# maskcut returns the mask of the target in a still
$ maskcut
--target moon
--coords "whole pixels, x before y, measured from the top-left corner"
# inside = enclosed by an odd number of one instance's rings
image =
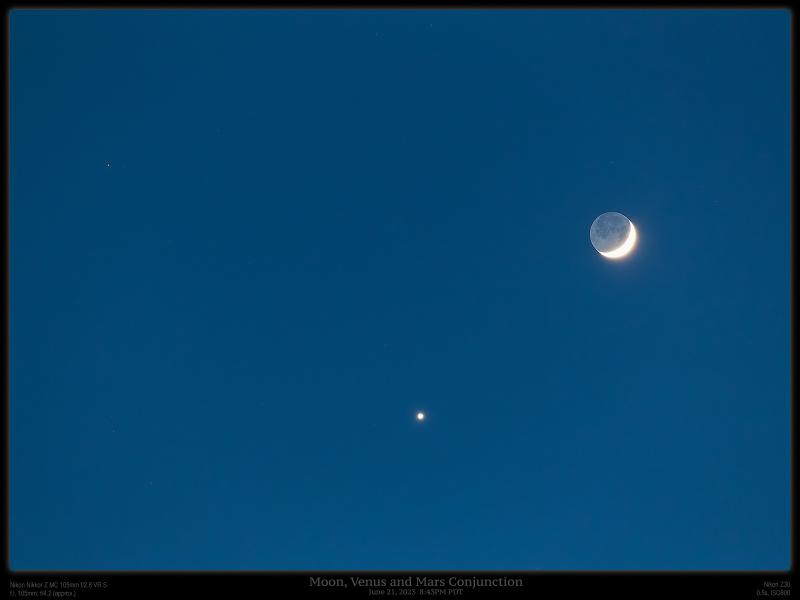
[[[590,241],[599,254],[610,259],[618,259],[627,256],[633,249],[637,240],[637,232],[632,222],[625,216],[617,212],[607,212],[596,218],[590,227]]]
[[[425,414],[422,412],[418,412],[416,415],[416,419],[419,421],[423,421],[425,418]]]

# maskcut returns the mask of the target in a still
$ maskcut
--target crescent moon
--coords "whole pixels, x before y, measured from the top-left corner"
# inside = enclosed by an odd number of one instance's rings
[[[637,239],[637,234],[632,221],[630,224],[630,231],[627,238],[624,243],[614,250],[605,252],[598,252],[603,256],[607,258],[616,259],[624,257],[632,250],[636,243]]]

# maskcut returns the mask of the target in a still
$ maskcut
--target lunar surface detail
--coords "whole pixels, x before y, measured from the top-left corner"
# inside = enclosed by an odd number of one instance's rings
[[[632,222],[619,212],[607,212],[596,218],[590,229],[590,241],[599,254],[610,259],[619,259],[629,254],[633,249],[637,240],[637,232]]]

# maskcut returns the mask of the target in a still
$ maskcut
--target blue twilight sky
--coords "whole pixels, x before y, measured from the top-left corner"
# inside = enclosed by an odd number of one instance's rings
[[[737,569],[787,569],[790,561],[789,234],[790,13],[783,11],[15,11],[11,13],[11,458],[10,555],[12,569]],[[590,246],[589,225],[603,211],[621,211],[635,223],[640,237],[634,253],[622,262],[605,260]]]

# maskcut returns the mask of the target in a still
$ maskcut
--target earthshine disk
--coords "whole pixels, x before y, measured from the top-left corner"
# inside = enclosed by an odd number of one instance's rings
[[[609,259],[618,259],[628,255],[633,249],[637,240],[637,232],[632,222],[625,216],[617,212],[607,212],[596,218],[590,229],[590,241],[599,254]]]

